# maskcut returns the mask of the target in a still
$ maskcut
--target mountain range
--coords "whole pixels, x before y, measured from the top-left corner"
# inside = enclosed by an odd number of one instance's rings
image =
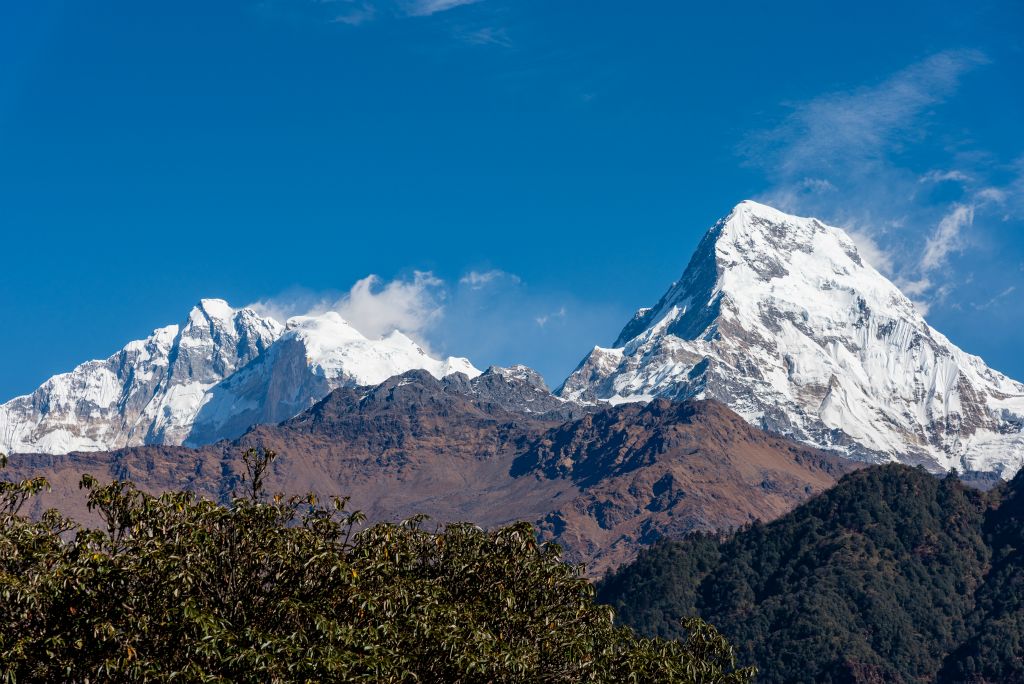
[[[435,359],[398,330],[378,340],[367,339],[335,312],[290,318],[284,325],[249,308],[236,310],[220,299],[203,299],[190,312],[183,323],[158,329],[145,339],[132,342],[107,359],[86,362],[67,373],[54,376],[30,395],[15,398],[0,406],[0,449],[10,453],[26,451],[58,454],[73,451],[94,451],[149,444],[195,446],[241,435],[253,424],[278,422],[296,415],[339,387],[376,384],[410,369],[426,369],[439,378],[457,371],[471,377],[480,374],[465,358]]]
[[[867,462],[902,461],[938,471],[953,468],[1012,476],[1024,463],[1024,387],[961,350],[927,323],[909,298],[864,260],[850,236],[815,219],[792,216],[747,200],[708,230],[681,277],[653,307],[640,309],[609,347],[595,347],[557,390],[555,401],[583,406],[664,400],[712,399],[729,407],[752,425],[787,438]],[[481,374],[466,358],[435,359],[399,330],[379,339],[368,339],[335,313],[295,317],[282,324],[251,309],[234,309],[220,299],[201,300],[182,324],[159,329],[144,340],[132,342],[106,360],[91,361],[47,381],[33,393],[0,405],[0,449],[10,452],[60,453],[109,450],[138,445],[201,446],[241,436],[253,426],[290,420],[337,389],[376,385],[408,370],[421,369],[440,379],[458,373],[470,379]]]
[[[144,490],[154,493],[184,488],[217,501],[228,502],[240,483],[242,453],[249,448],[271,449],[279,453],[266,483],[270,492],[345,496],[372,521],[395,520],[427,513],[435,523],[469,520],[489,528],[522,519],[534,523],[544,540],[560,542],[569,561],[584,562],[593,576],[633,558],[639,549],[660,538],[737,527],[759,519],[774,519],[832,484],[858,463],[760,431],[718,402],[657,400],[646,404],[583,406],[554,398],[537,374],[521,367],[509,369],[492,368],[472,379],[458,372],[439,379],[425,370],[411,370],[375,386],[341,388],[293,418],[276,425],[257,425],[241,437],[196,448],[157,445],[130,447],[107,452],[76,452],[68,454],[18,454],[3,475],[17,479],[46,475],[53,489],[33,499],[33,517],[52,506],[84,523],[98,523],[77,486],[83,472],[105,481],[130,479]]]

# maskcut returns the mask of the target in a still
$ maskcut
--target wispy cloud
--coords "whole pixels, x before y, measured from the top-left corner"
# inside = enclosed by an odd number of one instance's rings
[[[954,169],[942,171],[938,170],[932,170],[923,175],[918,181],[922,183],[939,183],[952,181],[964,183],[972,180],[971,176],[961,171]]]
[[[535,320],[538,326],[543,327],[547,325],[550,320],[557,319],[564,319],[567,314],[567,310],[565,306],[562,306],[556,311],[550,313],[546,313],[536,317]]]
[[[333,23],[356,27],[379,20],[428,17],[466,6],[483,2],[483,0],[264,0],[259,4],[261,11],[274,16],[297,17],[312,21]],[[509,41],[501,29],[481,29],[465,34],[464,40],[503,45]]]
[[[789,211],[816,215],[847,228],[869,262],[896,282],[925,309],[952,293],[956,273],[947,268],[955,256],[972,247],[978,217],[999,205],[1006,207],[1012,184],[986,182],[987,170],[977,163],[970,165],[971,155],[948,154],[950,164],[917,171],[909,161],[917,147],[929,144],[936,109],[955,94],[964,77],[989,61],[985,54],[975,50],[953,50],[937,53],[905,68],[872,85],[822,95],[809,100],[786,105],[790,112],[777,125],[749,136],[739,150],[749,164],[764,169],[774,184],[759,198]],[[969,145],[967,140],[954,144],[944,139],[942,148],[929,147],[931,153]]]
[[[997,305],[1000,301],[1013,294],[1017,290],[1017,286],[1010,286],[987,301],[981,304],[975,304],[974,308],[981,310],[989,309]]]
[[[475,4],[483,0],[410,0],[403,3],[406,13],[410,16],[427,16],[446,11],[465,5]]]
[[[460,34],[463,40],[468,43],[475,45],[494,45],[504,47],[513,47],[512,40],[508,37],[506,30],[502,28],[484,27]]]
[[[903,137],[914,136],[919,115],[928,108],[941,102],[954,92],[964,74],[988,60],[982,53],[972,50],[955,50],[939,53],[898,72],[879,84],[850,91],[829,93],[806,102],[791,105],[792,113],[780,126],[755,136],[748,142],[747,151],[754,161],[768,165],[791,180],[814,176],[827,178],[829,174],[838,170],[857,173],[878,165],[893,149],[901,146]]]
[[[456,280],[446,281],[425,270],[388,281],[374,275],[366,276],[343,293],[317,293],[295,289],[248,306],[283,323],[290,317],[336,311],[367,337],[380,337],[398,328],[434,355],[454,354],[468,357],[479,366],[525,363],[542,372],[553,385],[561,381],[589,348],[619,323],[625,312],[608,305],[581,300],[566,292],[532,289],[520,276],[500,269],[469,270]]]
[[[373,20],[377,15],[378,11],[375,5],[368,2],[362,2],[335,16],[332,22],[346,24],[352,26],[358,26]]]
[[[859,232],[855,230],[849,230],[849,235],[854,241],[863,258],[877,270],[883,274],[890,275],[894,273],[894,263],[891,255],[879,246],[873,237],[868,233]]]
[[[500,280],[506,280],[513,284],[518,284],[522,281],[517,275],[508,273],[499,269],[494,269],[486,271],[480,271],[472,270],[463,275],[459,280],[459,284],[463,285],[475,290],[481,289],[488,285]]]
[[[969,205],[957,204],[940,221],[932,235],[927,239],[920,263],[920,272],[929,273],[945,265],[950,254],[962,250],[964,245],[963,231],[973,223],[974,217],[974,207]]]

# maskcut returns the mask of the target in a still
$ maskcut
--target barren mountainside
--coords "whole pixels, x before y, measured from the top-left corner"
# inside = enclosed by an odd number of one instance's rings
[[[539,524],[543,537],[563,544],[570,559],[587,562],[589,572],[596,575],[633,557],[639,548],[665,535],[733,527],[758,519],[773,519],[831,484],[856,463],[767,434],[716,402],[656,402],[585,410],[552,397],[535,376],[521,369],[493,369],[472,380],[459,373],[439,380],[424,371],[411,371],[373,387],[341,388],[296,417],[278,425],[258,425],[239,439],[196,448],[149,446],[67,455],[15,455],[6,478],[45,474],[54,484],[54,491],[35,502],[36,514],[53,505],[84,520],[89,518],[76,482],[84,471],[103,479],[130,478],[151,492],[185,487],[216,499],[227,499],[237,482],[241,451],[252,445],[279,451],[269,483],[271,491],[346,495],[373,520],[394,519],[425,512],[437,521],[468,520],[488,527],[523,519]]]

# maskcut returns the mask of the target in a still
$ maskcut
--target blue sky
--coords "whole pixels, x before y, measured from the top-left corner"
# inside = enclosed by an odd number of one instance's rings
[[[51,374],[114,350],[158,326],[181,320],[196,299],[214,296],[289,312],[337,300],[370,333],[400,324],[438,351],[469,356],[478,366],[525,361],[556,385],[594,343],[609,344],[635,308],[653,303],[682,269],[705,228],[747,196],[848,226],[874,262],[926,308],[932,324],[1000,370],[1024,380],[1024,241],[1024,5],[1018,2],[933,3],[714,3],[494,0],[283,0],[157,3],[36,1],[0,5],[0,233],[3,237],[0,301],[8,329],[0,338],[0,399],[29,391]]]

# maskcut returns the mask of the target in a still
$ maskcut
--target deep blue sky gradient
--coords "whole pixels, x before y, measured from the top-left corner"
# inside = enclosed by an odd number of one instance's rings
[[[892,256],[892,277],[914,281],[921,249],[953,206],[970,205],[975,212],[921,296],[934,326],[1002,371],[1023,380],[1024,208],[1024,12],[1019,2],[715,3],[487,0],[417,16],[409,3],[292,0],[152,3],[35,1],[0,5],[0,309],[8,326],[0,339],[0,400],[29,391],[50,375],[181,319],[199,297],[223,297],[237,306],[290,293],[341,293],[369,273],[389,281],[427,270],[443,281],[431,296],[444,299],[445,313],[422,332],[435,350],[469,356],[479,366],[520,361],[535,365],[555,386],[593,344],[609,344],[635,308],[653,303],[681,271],[704,230],[744,197],[777,198],[810,179],[829,182],[831,194],[795,197],[788,208],[854,222]],[[851,95],[861,108],[873,106],[875,88],[920,77],[913,68],[940,55],[964,66],[934,99],[905,112],[859,173],[850,170],[848,149],[825,168],[780,169],[802,132],[792,117]],[[918,178],[956,170],[967,180],[905,181],[920,190],[882,199],[866,177]],[[477,290],[458,283],[467,273],[499,269],[509,275]]]

